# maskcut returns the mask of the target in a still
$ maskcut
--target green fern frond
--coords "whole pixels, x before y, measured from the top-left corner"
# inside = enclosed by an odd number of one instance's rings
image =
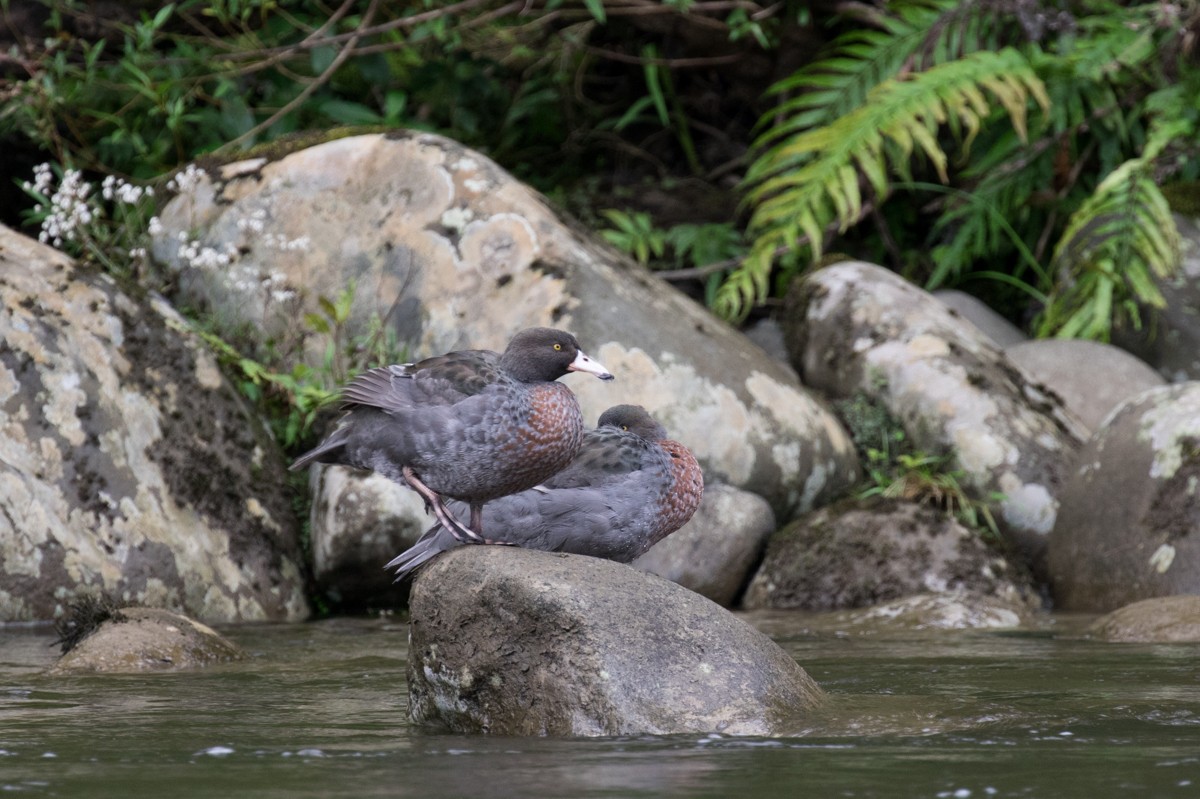
[[[767,96],[798,95],[781,103],[762,118],[759,124],[765,131],[754,146],[760,150],[781,138],[808,129],[825,125],[862,105],[873,87],[899,74],[925,42],[931,29],[948,9],[956,5],[955,0],[928,0],[903,5],[895,9],[895,16],[882,16],[878,21],[883,30],[855,30],[838,37],[829,47],[827,54],[775,84],[767,92]],[[749,180],[755,179],[752,166]]]
[[[1054,262],[1059,272],[1070,276],[1064,287],[1045,310],[1040,333],[1065,338],[1109,339],[1114,314],[1139,304],[1160,308],[1165,303],[1154,279],[1173,275],[1180,261],[1180,237],[1167,202],[1153,178],[1154,160],[1168,144],[1195,132],[1191,121],[1177,120],[1154,127],[1141,156],[1129,160],[1107,175],[1070,219],[1055,249]]]
[[[1017,27],[1010,3],[1003,0],[910,0],[887,4],[887,14],[872,15],[871,20],[879,29],[857,29],[839,36],[819,58],[771,87],[766,95],[797,95],[780,103],[761,119],[758,126],[765,131],[754,146],[760,150],[781,138],[811,128],[823,126],[863,105],[873,87],[908,70],[922,71],[981,50],[996,51]]]
[[[1080,15],[1078,36],[1074,39],[1070,57],[1076,73],[1094,82],[1099,82],[1121,71],[1140,70],[1146,63],[1155,59],[1162,39],[1176,34],[1169,25],[1162,24],[1162,8],[1154,3],[1133,4],[1126,7],[1119,3],[1097,2],[1095,11],[1101,12]]]
[[[756,162],[759,179],[747,193],[747,201],[755,207],[748,228],[753,241],[749,256],[717,293],[717,311],[736,319],[765,295],[771,266],[776,250],[794,248],[803,234],[815,260],[820,257],[828,227],[843,231],[858,220],[864,208],[860,183],[863,179],[880,200],[888,194],[887,169],[903,174],[916,153],[927,158],[943,181],[947,181],[947,157],[936,139],[939,128],[950,121],[972,134],[991,114],[990,98],[1003,106],[1019,135],[1024,136],[1026,107],[1031,96],[1044,108],[1048,102],[1044,88],[1020,52],[1008,48],[995,52],[982,51],[901,79],[889,79],[871,91],[864,106],[826,125],[783,140],[763,153]]]

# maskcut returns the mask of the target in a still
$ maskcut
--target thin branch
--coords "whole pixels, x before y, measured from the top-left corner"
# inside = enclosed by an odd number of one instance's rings
[[[734,258],[708,264],[704,266],[671,270],[654,271],[655,275],[667,281],[672,282],[701,278],[717,272],[726,271],[734,268],[740,263],[740,259]],[[779,248],[775,256],[784,255],[783,248]]]
[[[648,65],[663,66],[675,69],[695,68],[734,63],[743,59],[745,54],[737,53],[721,56],[686,58],[649,58],[631,55],[590,45],[584,45],[585,51],[612,61],[641,66]]]
[[[316,39],[308,38],[292,44],[277,47],[231,54],[227,57],[232,60],[245,60],[282,54],[291,54],[349,41],[411,27],[446,16],[469,10],[487,4],[491,0],[463,0],[452,5],[422,13],[400,18],[371,27],[360,27],[354,31]]]
[[[290,101],[265,120],[218,148],[215,152],[228,152],[274,124],[299,106],[319,88],[329,81],[333,75],[354,51],[362,32],[374,17],[380,0],[371,0],[369,7],[364,13],[361,25],[354,36],[350,38],[323,72]]]

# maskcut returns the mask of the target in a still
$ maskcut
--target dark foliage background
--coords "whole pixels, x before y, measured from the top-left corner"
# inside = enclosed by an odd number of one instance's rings
[[[899,2],[751,2],[747,0],[466,0],[455,2],[260,0],[160,3],[69,0],[1,0],[0,5],[0,144],[4,149],[0,219],[11,225],[40,223],[39,197],[20,188],[42,161],[98,181],[107,175],[154,184],[200,155],[226,156],[305,132],[402,126],[437,131],[478,149],[735,322],[766,311],[788,281],[832,251],[881,262],[928,287],[961,286],[1039,334],[1107,338],[1114,324],[1141,325],[1146,309],[1162,302],[1154,282],[1176,268],[1179,246],[1167,199],[1189,206],[1197,177],[1200,12],[1195,2],[1122,3],[1105,0],[903,0]]]

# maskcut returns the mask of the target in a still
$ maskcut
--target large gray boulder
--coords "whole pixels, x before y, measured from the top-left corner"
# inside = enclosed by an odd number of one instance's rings
[[[263,158],[227,165],[174,198],[163,210],[153,256],[179,273],[180,300],[207,308],[231,335],[253,329],[287,359],[301,359],[318,368],[324,361],[329,338],[300,324],[306,313],[320,313],[319,298],[333,298],[350,285],[356,296],[343,330],[350,338],[366,333],[380,319],[413,359],[468,347],[502,350],[513,333],[528,326],[553,326],[573,331],[586,351],[618,376],[612,385],[574,374],[564,380],[579,396],[587,421],[618,403],[641,404],[697,455],[707,477],[760,493],[786,518],[843,489],[858,473],[853,447],[833,416],[797,382],[796,376],[729,326],[649,272],[562,222],[539,196],[483,156],[437,135],[399,131],[330,141],[271,161]],[[215,270],[197,252],[205,250],[230,262]]]
[[[727,607],[735,603],[752,570],[760,559],[767,539],[775,529],[775,517],[767,503],[757,495],[718,483],[706,485],[701,505],[689,522],[632,562],[635,567],[668,579]]]
[[[772,536],[763,562],[751,581],[742,603],[746,609],[782,609],[831,610],[870,606],[918,594],[973,594],[999,597],[1013,604],[1028,602],[1035,593],[1019,569],[983,541],[979,531],[968,529],[951,515],[925,504],[889,499],[874,499],[865,501],[850,500],[822,508],[792,523]]]
[[[0,621],[53,620],[75,596],[106,593],[128,601],[170,607],[211,623],[302,619],[308,612],[298,539],[299,525],[287,496],[280,452],[262,423],[250,413],[213,358],[177,315],[160,300],[139,301],[119,289],[110,278],[79,270],[65,255],[0,225]]]
[[[435,722],[456,732],[510,735],[564,735],[587,736],[719,732],[728,734],[779,735],[796,731],[824,694],[798,664],[771,640],[714,603],[675,584],[622,564],[588,557],[492,546],[459,547],[437,559],[415,579],[410,602],[411,625],[408,675],[411,718],[418,722]]]
[[[927,293],[881,267],[861,262],[844,262],[818,270],[793,286],[786,303],[785,330],[793,362],[806,384],[835,398],[870,397],[901,422],[908,440],[918,449],[933,454],[953,453],[963,486],[979,501],[995,502],[998,525],[1037,571],[1042,571],[1046,540],[1058,511],[1057,493],[1086,429],[1077,419],[1006,358],[994,343]]]
[[[952,289],[943,289],[933,292],[933,296],[949,308],[952,313],[973,324],[994,343],[1003,348],[1007,348],[1027,341],[1028,337],[1017,327],[976,297],[961,291]]]
[[[1057,608],[1106,612],[1141,599],[1178,594],[1200,594],[1200,435],[1200,381],[1150,389],[1121,405],[1080,452],[1078,465],[1063,488],[1060,514],[1049,543],[1050,578]]]
[[[1105,417],[1121,403],[1147,389],[1163,385],[1165,380],[1147,364],[1126,351],[1111,345],[1087,340],[1042,339],[1018,344],[1007,348],[1004,353],[1015,364],[1062,399],[1066,407],[1091,431],[1098,429]]]
[[[297,360],[322,370],[331,336],[303,323],[307,314],[323,315],[320,300],[353,289],[349,317],[339,324],[335,352],[342,354],[348,341],[394,337],[406,358],[416,359],[460,348],[503,349],[513,333],[524,327],[546,325],[571,330],[587,352],[618,376],[612,384],[573,374],[563,379],[578,395],[589,425],[613,404],[641,404],[698,457],[707,478],[760,494],[784,520],[837,496],[858,477],[857,459],[851,442],[833,415],[799,383],[794,372],[665,282],[558,218],[539,196],[483,156],[437,135],[399,131],[330,141],[271,160],[260,158],[227,165],[200,179],[177,178],[186,188],[164,208],[153,248],[154,258],[177,272],[178,302],[210,309],[226,335],[257,334],[262,357],[279,352],[278,368],[289,372]],[[374,530],[338,528],[352,537],[374,535]],[[367,508],[353,516],[368,520],[380,514]],[[353,545],[331,544],[330,551],[353,552]],[[379,492],[344,492],[369,499]],[[399,536],[390,549],[403,549]]]

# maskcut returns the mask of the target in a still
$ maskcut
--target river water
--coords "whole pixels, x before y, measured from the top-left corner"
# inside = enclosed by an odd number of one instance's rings
[[[911,633],[851,637],[801,614],[744,615],[793,654],[831,696],[801,736],[772,739],[698,735],[596,739],[529,739],[449,735],[414,727],[406,721],[406,624],[395,618],[334,619],[300,625],[240,627],[222,630],[249,652],[249,660],[196,672],[129,676],[48,677],[41,672],[57,654],[48,628],[0,627],[0,791],[14,795],[70,797],[546,797],[1011,797],[1200,796],[1200,646],[1107,644],[1078,638],[1083,620],[1060,618],[1028,631]]]

